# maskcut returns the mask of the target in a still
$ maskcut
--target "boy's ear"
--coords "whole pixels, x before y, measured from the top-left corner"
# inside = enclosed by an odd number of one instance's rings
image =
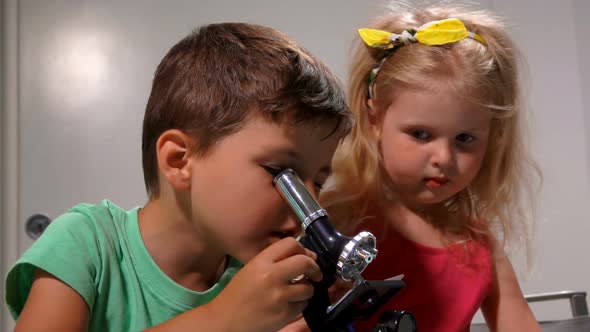
[[[168,182],[177,190],[185,191],[190,189],[192,170],[192,159],[190,158],[191,147],[194,146],[192,138],[180,130],[174,129],[170,129],[161,134],[157,141],[156,145],[157,161],[160,172],[167,182]]]

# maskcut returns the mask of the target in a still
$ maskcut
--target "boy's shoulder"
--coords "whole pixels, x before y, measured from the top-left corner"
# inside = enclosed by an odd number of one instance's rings
[[[91,220],[99,222],[104,222],[108,220],[115,220],[119,219],[124,218],[127,213],[128,212],[107,199],[106,199],[97,204],[81,203],[76,205],[70,208],[66,213],[77,213],[83,215],[87,217]]]
[[[116,255],[121,253],[121,246],[124,246],[130,229],[129,225],[137,214],[137,208],[127,211],[108,200],[104,200],[98,204],[91,204],[83,203],[74,206],[51,222],[41,237],[32,245],[31,250],[38,246],[48,248],[56,246],[62,246],[60,243],[68,242],[79,247],[85,247],[89,250],[100,256],[105,255],[105,250]]]
[[[90,218],[97,217],[107,218],[114,217],[120,217],[128,212],[107,199],[106,199],[97,204],[81,203],[76,205],[67,210],[66,214],[69,213],[78,213],[90,217]]]
[[[127,211],[108,200],[103,200],[100,204],[94,204],[82,203],[74,206],[65,213],[54,220],[50,226],[70,228],[70,230],[79,229],[91,230],[102,235],[120,232],[125,223],[129,218],[129,214],[135,210]]]
[[[126,211],[106,200],[98,204],[80,204],[73,207],[50,223],[45,231],[19,259],[7,274],[6,283],[6,300],[13,317],[17,318],[23,307],[33,282],[34,274],[36,269],[41,269],[53,275],[78,292],[90,307],[94,305],[97,294],[96,290],[97,284],[102,278],[105,265],[116,265],[124,250],[128,225],[131,218],[136,215],[134,210]]]

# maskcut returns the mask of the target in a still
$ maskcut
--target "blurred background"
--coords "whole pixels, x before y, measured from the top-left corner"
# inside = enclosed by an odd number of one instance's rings
[[[0,155],[0,242],[2,278],[20,254],[29,247],[46,220],[51,220],[79,202],[97,203],[105,197],[128,209],[146,202],[141,165],[141,123],[155,68],[169,48],[196,27],[203,24],[224,21],[250,22],[274,27],[295,38],[323,60],[345,81],[351,41],[356,37],[356,31],[380,11],[385,2],[378,0],[310,0],[288,1],[264,0],[199,0],[128,0],[124,1],[56,0],[1,0],[0,30],[1,34]],[[590,291],[590,266],[587,257],[590,252],[590,105],[590,0],[482,0],[469,3],[474,8],[489,9],[505,17],[528,65],[525,94],[532,113],[531,148],[544,174],[544,185],[539,199],[534,264],[530,273],[515,260],[522,287],[526,294],[570,290]],[[539,319],[563,319],[571,316],[567,300],[530,304]],[[13,323],[3,304],[0,319],[0,330],[10,331]],[[483,321],[479,313],[474,321]]]

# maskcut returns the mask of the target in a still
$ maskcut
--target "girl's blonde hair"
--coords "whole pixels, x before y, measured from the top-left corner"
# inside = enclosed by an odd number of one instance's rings
[[[450,18],[461,19],[468,30],[483,37],[486,44],[467,38],[455,43],[439,46],[428,46],[417,43],[399,46],[393,53],[368,47],[357,37],[348,81],[349,105],[356,121],[353,131],[340,146],[333,161],[333,174],[320,198],[336,223],[345,232],[353,230],[361,220],[375,216],[376,210],[383,200],[387,177],[382,165],[376,136],[369,120],[368,96],[368,80],[370,71],[387,57],[379,71],[374,88],[374,111],[378,120],[398,93],[406,89],[434,90],[451,88],[457,97],[484,106],[494,114],[486,154],[480,170],[471,184],[444,204],[447,217],[456,212],[468,218],[442,218],[433,225],[445,232],[467,235],[474,238],[488,239],[491,231],[503,241],[524,245],[527,250],[529,235],[534,179],[541,174],[525,150],[523,125],[524,113],[521,101],[517,68],[519,56],[501,21],[488,12],[468,10],[464,7],[433,7],[419,8],[403,5],[376,19],[369,27],[399,34],[405,29],[416,28],[428,22]]]

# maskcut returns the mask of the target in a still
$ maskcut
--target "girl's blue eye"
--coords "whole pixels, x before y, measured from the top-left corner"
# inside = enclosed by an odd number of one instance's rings
[[[476,138],[473,135],[465,133],[463,133],[456,136],[456,140],[460,142],[461,143],[470,143],[474,141],[475,141]]]
[[[415,138],[419,140],[425,141],[431,138],[431,135],[427,132],[423,130],[413,130],[412,132],[411,130],[411,135]]]

